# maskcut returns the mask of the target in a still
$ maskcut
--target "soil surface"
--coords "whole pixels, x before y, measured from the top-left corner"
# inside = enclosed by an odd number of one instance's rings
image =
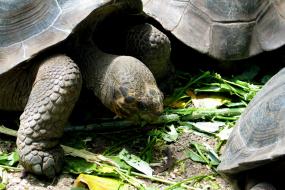
[[[203,164],[196,162],[194,162],[188,158],[185,153],[189,148],[189,143],[194,142],[206,143],[214,148],[216,141],[210,137],[197,135],[193,133],[182,133],[174,143],[163,144],[163,148],[159,147],[153,151],[154,162],[153,167],[155,176],[171,181],[179,181],[187,179],[194,176],[202,175],[213,174],[213,171]],[[42,179],[36,177],[30,174],[25,174],[21,172],[8,172],[7,176],[8,180],[7,190],[70,190],[72,186],[76,176],[65,174],[58,176],[52,180]],[[98,134],[96,138],[89,142],[93,152],[99,153],[104,151],[106,147],[113,145],[116,141],[111,141],[109,133],[105,133],[101,134]],[[115,139],[120,138],[123,142],[124,140],[128,143],[121,145],[129,150],[137,151],[144,148],[143,143],[145,140],[143,135],[138,138],[130,141],[133,142],[128,142],[128,135],[125,131],[123,135],[119,132],[110,135]],[[214,183],[219,185],[214,189],[231,190],[230,185],[219,176],[215,176],[212,180],[206,180],[201,182],[195,186],[201,189],[212,189],[210,185]],[[9,139],[5,138],[0,138],[0,152],[9,152],[15,150],[15,143],[13,139]],[[150,181],[144,180],[149,186],[159,189],[163,189],[166,187],[164,184],[154,183]]]

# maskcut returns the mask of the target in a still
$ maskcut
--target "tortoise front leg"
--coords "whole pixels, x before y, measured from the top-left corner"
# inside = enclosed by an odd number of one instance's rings
[[[79,95],[81,87],[81,77],[79,69],[73,61],[64,55],[57,55],[43,61],[39,67],[27,104],[20,118],[20,127],[18,131],[17,146],[20,156],[21,163],[24,167],[26,171],[34,173],[38,175],[43,175],[48,177],[52,177],[61,170],[63,158],[63,151],[59,145],[59,138],[62,136],[64,127],[69,116]]]

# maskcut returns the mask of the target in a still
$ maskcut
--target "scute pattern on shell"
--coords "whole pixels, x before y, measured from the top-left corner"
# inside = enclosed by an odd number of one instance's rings
[[[39,52],[66,39],[75,27],[93,11],[102,6],[112,1],[110,0],[43,0],[45,1],[37,0],[20,0],[6,1],[0,0],[0,74],[4,73],[24,61],[30,58]]]
[[[245,0],[186,0],[182,1],[172,0],[143,0],[144,6],[144,12],[161,23],[164,28],[174,34],[180,40],[187,45],[201,52],[222,60],[237,60],[246,58],[255,55],[264,51],[269,51],[280,47],[285,44],[285,2],[282,0],[253,0],[249,1]]]
[[[241,171],[256,167],[284,155],[285,151],[284,142],[285,144],[285,117],[284,119],[285,111],[285,69],[283,69],[270,80],[256,96],[248,106],[235,127],[228,141],[222,156],[222,161],[218,168],[218,170],[224,173],[237,173]]]

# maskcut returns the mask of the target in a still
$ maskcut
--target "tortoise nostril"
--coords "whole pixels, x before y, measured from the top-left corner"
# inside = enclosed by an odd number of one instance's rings
[[[135,98],[131,96],[127,96],[125,99],[126,104],[127,103],[131,103],[135,101]]]

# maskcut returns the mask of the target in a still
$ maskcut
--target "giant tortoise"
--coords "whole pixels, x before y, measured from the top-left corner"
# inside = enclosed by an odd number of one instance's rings
[[[180,1],[174,0],[143,0],[145,13],[160,23],[162,27],[169,31],[176,37],[186,45],[220,60],[241,60],[258,54],[264,51],[270,51],[285,45],[285,0],[189,0]],[[233,183],[235,189],[245,190],[262,190],[285,189],[282,174],[284,170],[285,162],[284,158],[285,152],[284,146],[285,136],[285,92],[284,88],[285,74],[284,68],[270,80],[249,104],[246,110],[242,115],[234,129],[228,141],[219,166],[218,170]]]
[[[109,108],[121,117],[149,118],[160,113],[163,108],[162,101],[163,97],[161,92],[158,88],[154,77],[150,70],[140,61],[133,57],[112,55],[100,51],[92,41],[91,36],[94,29],[106,15],[113,11],[119,10],[123,13],[134,13],[143,11],[141,1],[133,0],[16,0],[10,1],[0,0],[0,110],[7,110],[24,111],[20,117],[20,125],[17,138],[17,146],[20,156],[20,160],[26,171],[45,176],[52,177],[60,171],[63,158],[63,152],[59,145],[59,139],[62,135],[64,126],[80,93],[82,81]],[[164,35],[155,30],[154,35],[158,37],[159,44],[169,44],[163,46],[170,49],[169,41]],[[150,43],[147,38],[144,43]]]
[[[264,51],[270,51],[285,45],[285,0],[206,0],[185,0],[181,1],[175,0],[143,0],[144,6],[143,10],[147,15],[152,17],[158,21],[165,29],[169,31],[186,45],[211,56],[221,60],[240,60],[255,55]]]
[[[221,162],[218,167],[218,171],[228,178],[233,184],[235,189],[246,190],[263,190],[284,189],[285,187],[284,181],[282,173],[285,168],[285,116],[285,69],[282,69],[281,71],[271,78],[249,104],[237,123],[230,136],[222,155]]]

